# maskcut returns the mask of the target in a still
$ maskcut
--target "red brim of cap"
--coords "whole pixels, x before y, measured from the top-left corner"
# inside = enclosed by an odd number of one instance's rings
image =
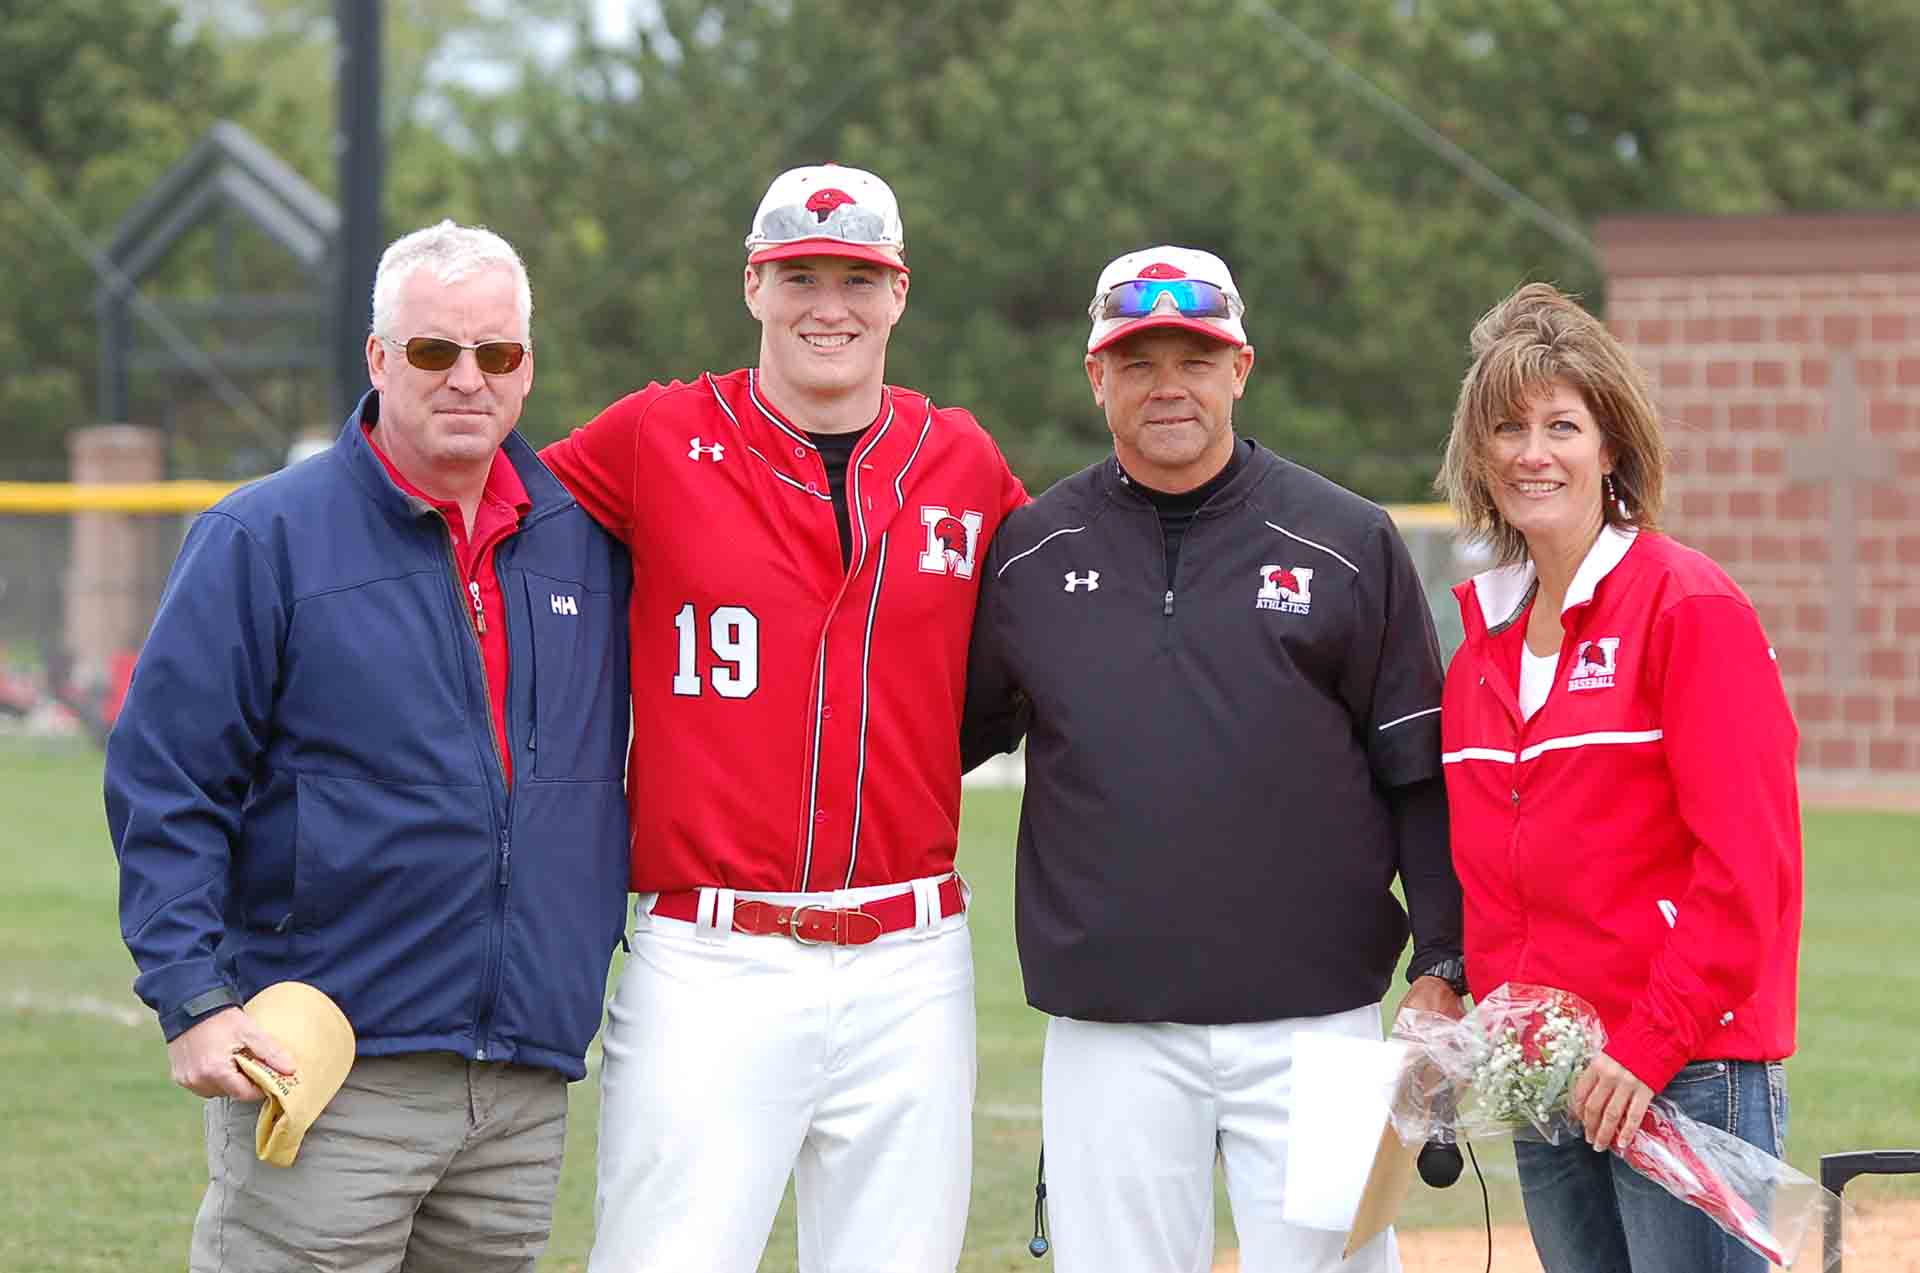
[[[767,245],[752,251],[748,259],[749,264],[808,257],[835,257],[869,262],[907,274],[911,272],[890,248],[859,244],[831,238],[816,238]]]
[[[1094,354],[1135,333],[1154,328],[1176,328],[1197,333],[1236,347],[1243,346],[1246,342],[1242,336],[1228,330],[1216,322],[1177,315],[1168,314],[1145,316],[1119,326],[1088,347],[1088,354]]]

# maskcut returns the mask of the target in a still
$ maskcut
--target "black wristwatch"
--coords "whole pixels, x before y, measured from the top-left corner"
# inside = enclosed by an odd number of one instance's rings
[[[1410,974],[1409,981],[1419,976],[1430,976],[1438,978],[1446,982],[1455,994],[1463,997],[1468,994],[1468,985],[1463,958],[1455,956],[1436,961],[1419,972]]]

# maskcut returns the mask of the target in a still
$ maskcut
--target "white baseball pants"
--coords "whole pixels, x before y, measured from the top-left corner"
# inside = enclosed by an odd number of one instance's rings
[[[1283,1221],[1294,1032],[1303,1029],[1380,1039],[1380,1011],[1376,1005],[1324,1017],[1217,1026],[1097,1023],[1054,1017],[1048,1026],[1043,1072],[1043,1122],[1050,1225],[1055,1273],[1209,1273],[1214,1256],[1213,1175],[1216,1152],[1222,1157],[1244,1273],[1399,1273],[1401,1265],[1391,1229],[1343,1263],[1344,1234],[1302,1228]]]
[[[650,915],[651,894],[638,898],[631,952],[610,1007],[605,1033],[593,1273],[754,1273],[790,1176],[796,1180],[800,1273],[935,1273],[956,1268],[964,1234],[971,1179],[971,1112],[975,1083],[974,973],[965,913],[941,919],[933,882],[919,882],[921,925],[858,947],[804,946],[787,937],[731,933],[732,891],[718,889],[697,923]],[[848,907],[908,888],[896,885],[818,894],[738,893],[738,899]]]

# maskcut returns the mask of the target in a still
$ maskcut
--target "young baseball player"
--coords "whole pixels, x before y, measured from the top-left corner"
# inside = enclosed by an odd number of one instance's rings
[[[1005,515],[1027,498],[993,442],[968,413],[884,382],[885,348],[909,296],[902,223],[892,190],[872,173],[832,165],[789,170],[771,183],[747,238],[744,303],[762,326],[758,367],[645,387],[542,454],[590,512],[633,549],[636,581],[631,613],[635,745],[630,774],[636,931],[606,1027],[594,1273],[755,1269],[790,1173],[796,1179],[801,1270],[954,1269],[960,1251],[970,1185],[970,1121],[975,1072],[973,978],[964,887],[954,872],[966,652],[985,547]]]
[[[1059,483],[1011,519],[988,555],[970,679],[970,761],[1028,731],[1027,780],[1018,835],[1017,928],[1026,991],[1050,1017],[1043,1073],[1043,1122],[1055,1268],[1066,1273],[1205,1273],[1213,1263],[1213,1163],[1221,1155],[1247,1273],[1394,1273],[1399,1263],[1389,1234],[1341,1262],[1343,1235],[1304,1229],[1283,1220],[1294,1036],[1305,1029],[1378,1039],[1381,1005],[1410,924],[1389,886],[1403,882],[1415,943],[1407,1005],[1461,1015],[1460,894],[1450,866],[1438,723],[1442,667],[1432,621],[1407,550],[1384,510],[1235,434],[1232,415],[1254,365],[1242,298],[1224,262],[1210,253],[1168,245],[1118,257],[1100,275],[1092,306],[1085,370],[1113,437],[1114,454]]]

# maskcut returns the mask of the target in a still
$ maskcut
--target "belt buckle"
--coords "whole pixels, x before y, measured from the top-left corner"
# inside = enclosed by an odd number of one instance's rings
[[[788,934],[798,943],[804,945],[830,944],[817,940],[801,936],[800,927],[803,915],[809,911],[828,911],[832,908],[815,904],[806,904],[794,908],[790,913],[787,926]]]

